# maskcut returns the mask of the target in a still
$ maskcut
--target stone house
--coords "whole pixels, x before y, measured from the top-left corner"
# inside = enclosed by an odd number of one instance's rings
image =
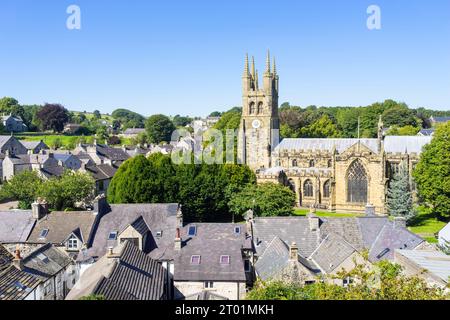
[[[90,174],[94,178],[96,186],[96,195],[104,194],[106,195],[110,184],[112,179],[117,171],[116,167],[108,164],[104,164],[96,165],[86,166],[82,163],[82,171]]]
[[[42,140],[40,141],[21,141],[22,144],[27,148],[28,152],[28,154],[38,154],[43,150],[48,150],[50,149]]]
[[[1,177],[0,179],[3,179],[3,161],[6,156],[7,155],[12,156],[16,155],[27,154],[28,150],[27,149],[18,139],[13,136],[0,136],[0,169]]]
[[[98,295],[102,296],[107,300],[167,300],[169,283],[166,272],[159,262],[149,257],[130,241],[125,241],[114,249],[110,248],[107,253],[96,262],[87,270],[83,274],[79,281],[68,295],[66,300],[78,300],[83,297],[91,295]]]
[[[57,249],[50,244],[46,244],[39,247],[27,255],[22,258],[20,250],[15,250],[14,257],[4,249],[0,254],[6,262],[7,266],[0,274],[0,300],[63,300],[72,286],[77,280],[77,274],[76,274],[73,260],[65,253]]]
[[[125,161],[129,159],[130,157],[127,152],[120,148],[114,148],[107,145],[99,144],[95,141],[93,145],[80,144],[74,149],[73,154],[77,156],[89,156],[95,164],[99,165],[102,164],[106,164],[113,165],[118,167]]]
[[[121,136],[122,136],[125,138],[135,138],[140,134],[145,133],[145,128],[129,128],[125,130]]]
[[[14,116],[10,115],[2,116],[2,121],[6,132],[24,132],[28,130],[28,128],[24,123],[21,117],[19,116]]]
[[[56,160],[53,153],[48,153],[41,149],[41,153],[37,154],[30,154],[10,155],[7,153],[2,163],[3,180],[9,180],[15,175],[23,171],[30,171],[34,170],[42,173],[43,177],[47,178],[54,175],[60,175],[64,169],[62,167],[60,168],[58,160]]]
[[[175,240],[175,247],[178,252],[174,264],[174,275],[175,299],[197,299],[203,297],[226,300],[239,300],[245,297],[247,290],[253,283],[253,277],[252,258],[253,252],[251,240],[245,225],[229,223],[197,223],[189,224],[178,230],[178,234]]]
[[[83,163],[82,162],[78,157],[72,154],[62,154],[54,153],[54,158],[58,161],[58,165],[67,169],[75,171],[81,169]]]
[[[255,250],[255,268],[257,276],[265,280],[286,278],[286,272],[293,281],[307,284],[325,276],[331,276],[342,270],[350,271],[355,266],[355,262],[361,264],[369,264],[385,259],[393,261],[395,249],[413,250],[420,249],[425,242],[421,238],[407,230],[404,220],[390,221],[387,217],[367,216],[352,218],[320,218],[313,215],[306,217],[296,217],[248,218],[247,223],[251,229]],[[345,285],[352,279],[348,279],[339,284]],[[362,257],[368,252],[368,262]],[[296,266],[292,273],[292,260]]]

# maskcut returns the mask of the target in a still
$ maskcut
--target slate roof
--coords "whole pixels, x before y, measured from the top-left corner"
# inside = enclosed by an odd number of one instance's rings
[[[305,217],[275,217],[271,218],[254,218],[254,240],[257,254],[260,255],[263,253],[274,237],[278,237],[288,244],[295,242],[299,247],[299,254],[304,257],[308,257],[316,249],[319,244],[319,231],[310,232],[309,220]]]
[[[130,226],[134,228],[139,234],[143,236],[144,235],[148,232],[150,231],[145,221],[141,215],[140,217],[130,224]]]
[[[99,164],[101,165],[97,165],[86,167],[86,171],[91,174],[93,178],[97,181],[110,179],[114,177],[115,173],[117,172],[117,168],[114,167],[108,164]]]
[[[21,144],[25,146],[28,150],[33,150],[41,144],[41,143],[44,144],[45,148],[45,149],[49,149],[47,145],[44,142],[40,141],[20,141]]]
[[[25,242],[28,238],[36,222],[36,219],[32,218],[32,214],[31,210],[24,211],[20,210],[11,210],[9,211],[0,211],[0,243],[8,243]]]
[[[436,129],[423,129],[419,131],[419,134],[425,136],[432,136],[434,134],[435,130]]]
[[[83,242],[87,243],[89,240],[95,224],[97,216],[91,211],[67,212],[60,212],[56,211],[50,213],[38,221],[27,242],[38,243],[44,243],[61,244],[65,242],[72,233],[75,233],[81,236]],[[40,238],[41,231],[48,228],[48,233],[45,239]]]
[[[116,148],[110,147],[106,145],[97,144],[96,149],[97,147],[97,152],[98,154],[107,158],[113,161],[124,161],[130,158],[130,157],[127,152],[126,152],[120,148]]]
[[[145,128],[129,128],[124,131],[125,136],[126,135],[135,135],[145,132]]]
[[[393,260],[393,254],[396,249],[413,249],[420,245],[424,240],[406,229],[395,225],[386,217],[327,218],[320,218],[319,231],[310,231],[308,217],[278,217],[276,218],[257,218],[253,219],[254,236],[253,240],[255,244],[257,255],[262,261],[258,260],[255,266],[258,273],[269,276],[285,264],[288,251],[288,245],[294,242],[299,246],[299,261],[309,269],[314,271],[314,265],[308,260],[312,260],[325,272],[330,272],[352,254],[356,251],[360,252],[364,250],[369,250],[369,261],[374,262],[384,259]]]
[[[13,257],[5,247],[0,244],[0,273],[4,270],[10,266],[13,259]]]
[[[326,236],[315,252],[311,256],[311,260],[318,265],[319,268],[327,273],[331,273],[342,263],[357,250],[354,248],[347,242],[343,238],[336,234],[331,234]]]
[[[50,178],[57,177],[61,177],[66,169],[62,166],[57,165],[59,166],[54,166],[43,168],[40,169],[40,172],[46,177],[50,179]]]
[[[284,151],[298,151],[302,150],[323,151],[332,152],[336,148],[337,152],[341,153],[356,144],[360,141],[362,145],[366,146],[375,153],[379,153],[378,143],[378,139],[352,139],[348,138],[334,139],[323,139],[301,138],[291,138],[287,139],[283,139],[279,145],[273,150],[277,153]],[[430,142],[432,137],[426,136],[386,136],[384,139],[384,150],[388,153],[415,153],[420,154],[424,146]]]
[[[5,270],[0,274],[0,300],[21,300],[25,299],[28,295],[38,287],[41,282],[41,280],[33,275],[26,272],[22,271],[11,265]]]
[[[72,259],[66,254],[62,252],[49,243],[39,248],[31,253],[23,259],[24,271],[37,277],[41,279],[45,280],[54,276],[60,272],[65,268],[72,263]]]
[[[2,148],[12,137],[13,139],[13,137],[9,135],[10,136],[6,135],[0,135],[0,148]]]
[[[430,143],[433,137],[430,136],[386,136],[384,140],[384,148],[386,153],[415,153],[420,154],[422,151],[424,146]]]
[[[339,154],[343,152],[360,141],[361,143],[365,145],[374,152],[377,153],[379,152],[377,139],[363,139],[343,138],[337,139],[301,138],[287,138],[282,140],[280,144],[275,148],[275,152],[280,152],[284,150],[290,151],[297,150],[327,151],[332,152],[335,147]]]
[[[117,247],[113,257],[104,256],[92,266],[85,271],[77,284],[68,295],[67,300],[77,300],[82,297],[92,294],[100,295],[104,296],[106,300],[159,300],[166,299],[166,292],[165,288],[167,281],[166,271],[157,261],[149,257],[130,242],[126,241],[123,245]]]
[[[433,117],[434,121],[438,123],[445,123],[450,121],[450,117]]]
[[[246,281],[246,277],[242,255],[242,250],[246,245],[247,238],[246,233],[246,226],[242,224],[224,223],[198,223],[186,225],[181,231],[182,243],[183,245],[181,250],[174,260],[174,281]],[[200,254],[201,258],[200,264],[196,265],[191,263],[191,256]],[[230,264],[221,264],[220,260],[221,255],[230,256]],[[197,231],[195,236],[188,236],[189,227],[196,225]],[[242,231],[238,234],[234,233],[235,227],[240,227]]]
[[[94,258],[103,256],[107,251],[109,247],[115,247],[119,244],[117,240],[108,240],[108,237],[111,232],[120,232],[132,223],[142,216],[143,219],[151,232],[147,246],[148,255],[154,259],[159,260],[172,260],[174,256],[174,241],[176,233],[176,216],[178,209],[178,204],[118,204],[114,205],[110,205],[110,211],[103,215],[100,220],[98,227],[94,236],[92,247],[88,249],[87,255]],[[162,236],[158,238],[155,234],[162,230]]]
[[[450,275],[450,256],[446,255],[439,251],[433,251],[411,250],[396,250],[396,253],[402,255],[407,258],[415,264],[421,268],[424,269],[442,279],[444,282],[449,283]]]

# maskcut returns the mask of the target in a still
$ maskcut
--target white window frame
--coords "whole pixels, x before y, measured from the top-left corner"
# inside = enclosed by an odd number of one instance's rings
[[[204,284],[204,289],[213,289],[214,287],[214,282],[212,281],[205,281]]]
[[[67,249],[70,250],[77,250],[79,247],[79,239],[73,235],[67,240]],[[75,243],[75,247],[74,245]]]

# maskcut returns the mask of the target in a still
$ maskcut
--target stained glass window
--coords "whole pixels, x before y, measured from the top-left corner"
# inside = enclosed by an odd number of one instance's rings
[[[313,184],[311,180],[306,180],[304,184],[304,197],[313,197]]]
[[[330,180],[328,180],[324,183],[323,188],[323,197],[328,198],[330,197]]]
[[[365,170],[362,164],[359,160],[352,163],[348,171],[347,180],[347,201],[354,203],[367,203],[368,181],[367,175]]]

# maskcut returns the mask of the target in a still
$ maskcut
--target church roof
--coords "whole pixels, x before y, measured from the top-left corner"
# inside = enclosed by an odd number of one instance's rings
[[[339,153],[343,152],[360,141],[363,144],[373,151],[378,153],[378,143],[377,139],[363,139],[343,138],[339,139],[327,138],[290,138],[286,139],[283,139],[279,145],[275,148],[275,152],[285,151],[300,150],[325,151],[332,152],[335,147]]]
[[[283,139],[279,145],[275,148],[274,152],[292,151],[309,150],[313,151],[332,152],[335,148],[337,152],[341,153],[359,142],[364,145],[375,153],[379,153],[378,143],[378,139],[370,138],[357,139],[351,138],[331,139],[315,138],[289,138],[287,139]],[[386,136],[384,139],[384,148],[386,153],[415,153],[420,154],[424,146],[430,143],[432,137],[428,136]]]

